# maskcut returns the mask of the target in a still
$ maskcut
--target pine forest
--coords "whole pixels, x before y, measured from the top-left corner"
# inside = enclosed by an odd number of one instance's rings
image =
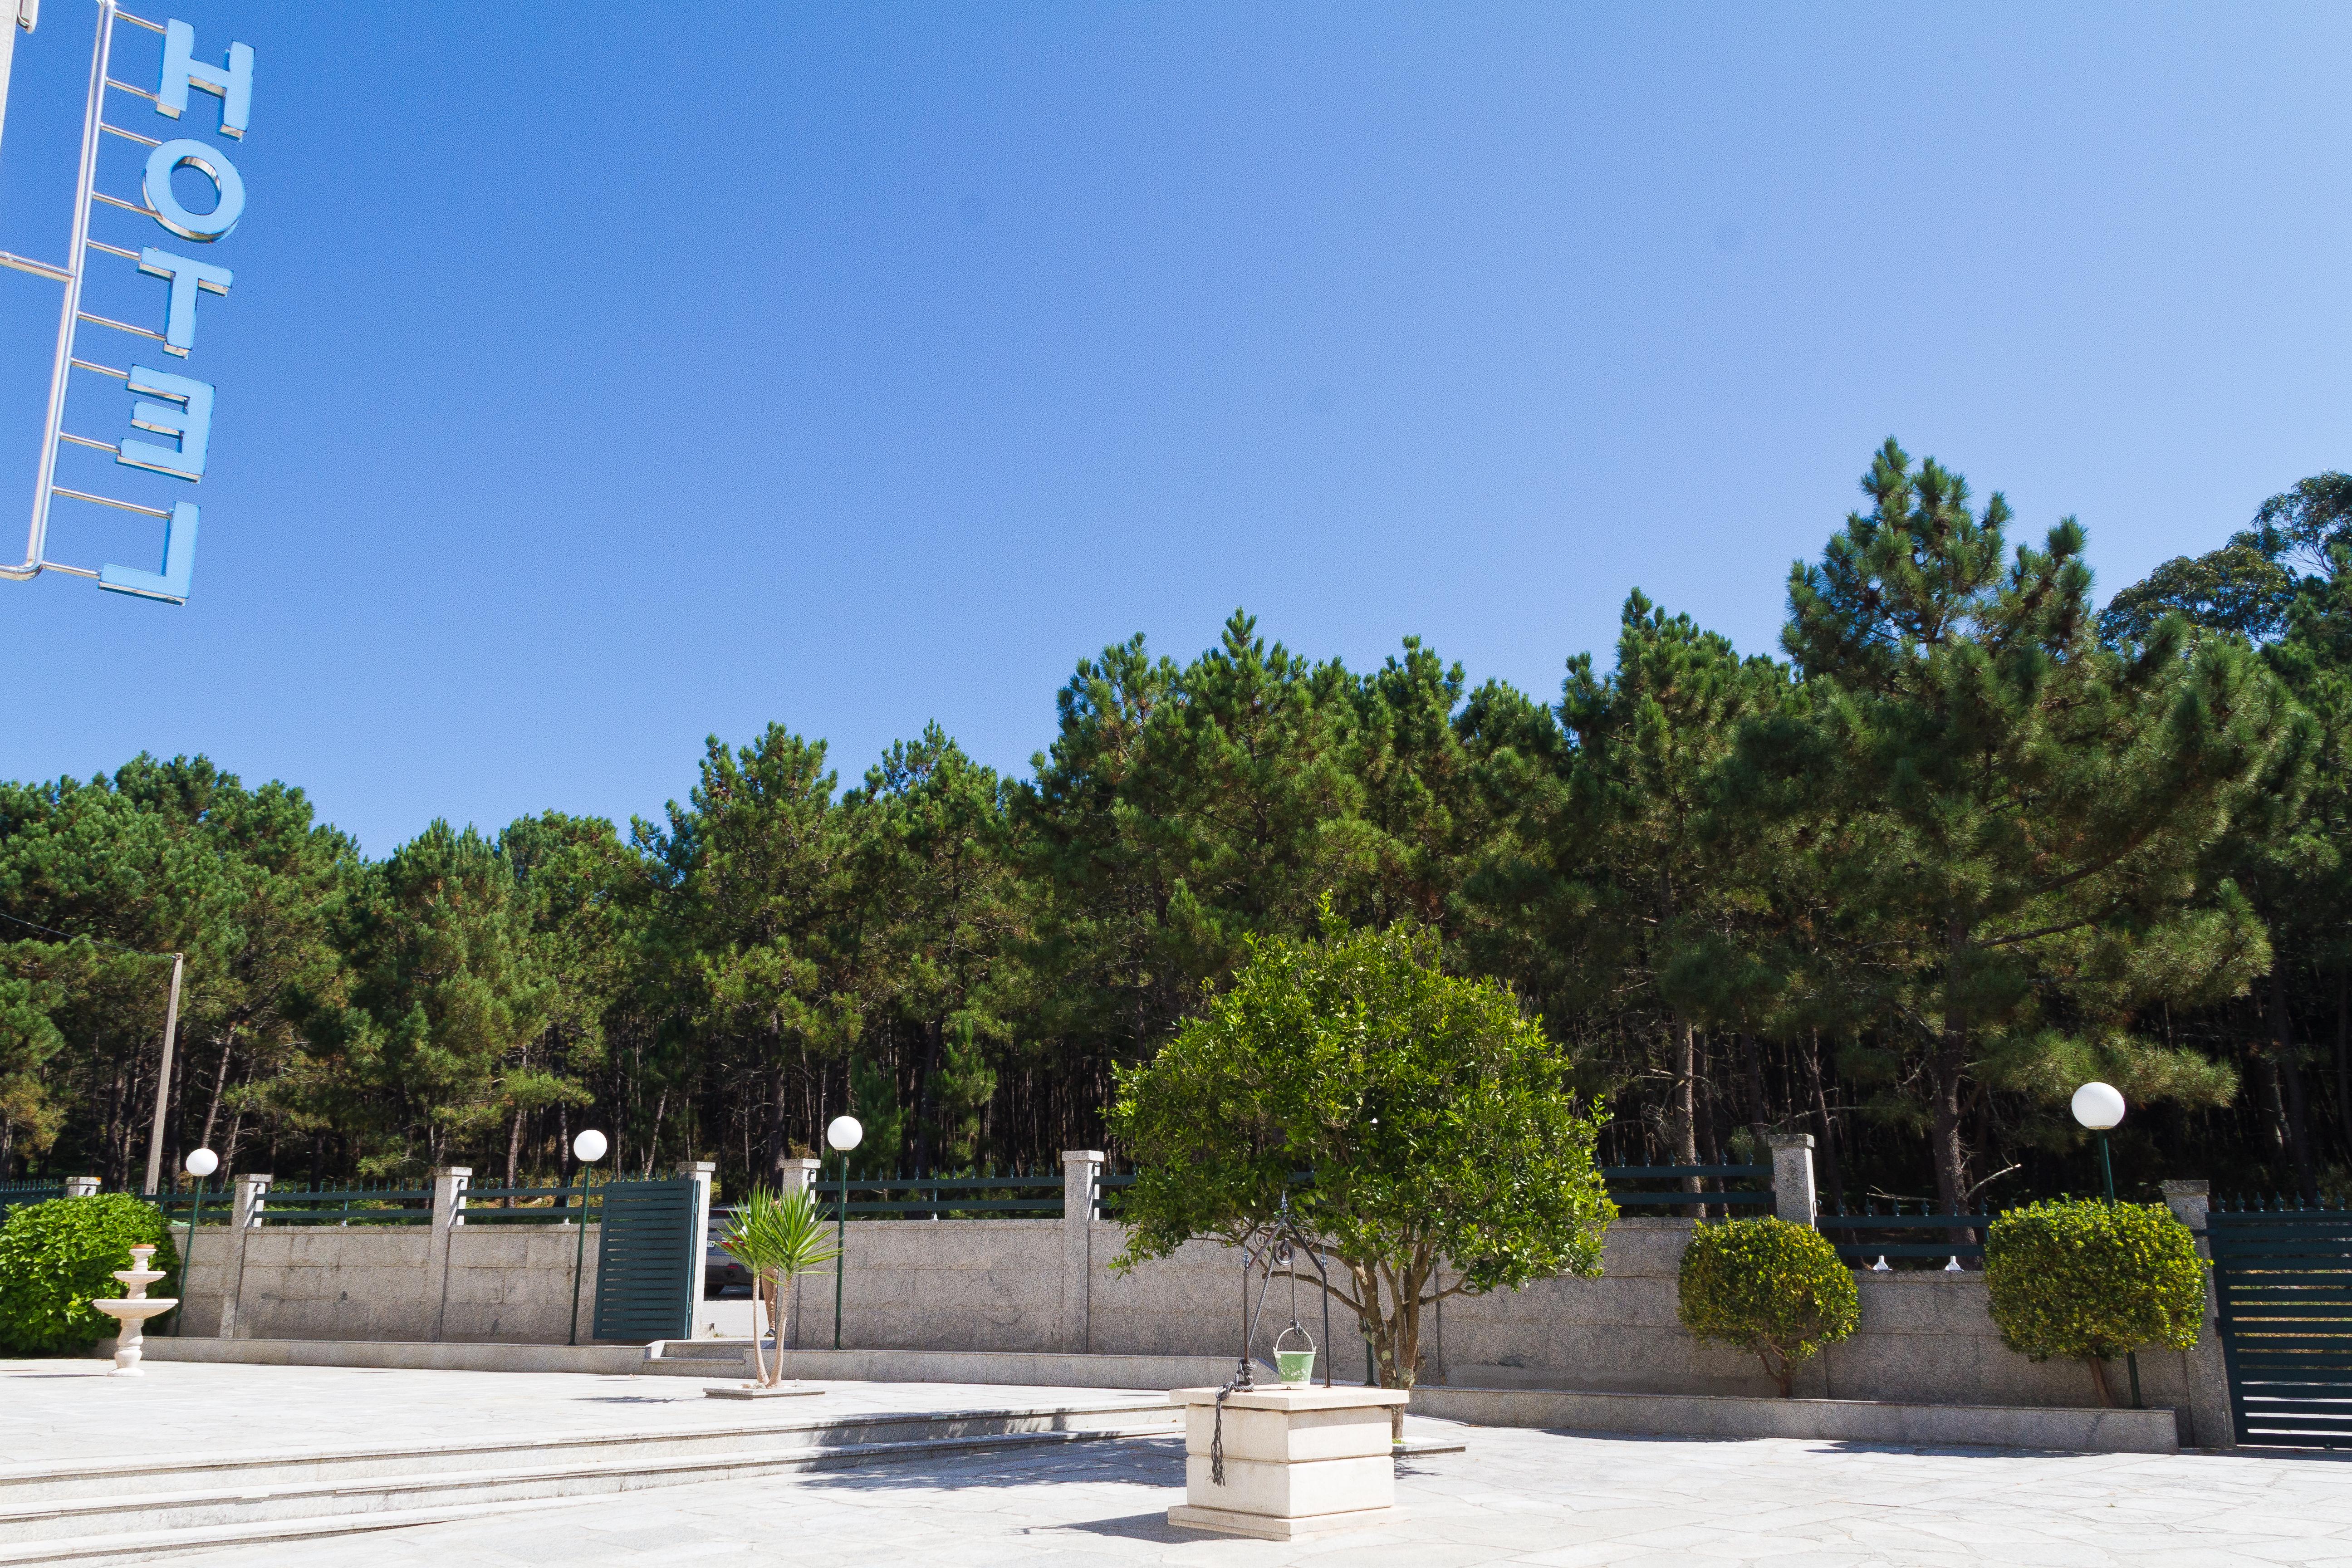
[[[2101,604],[2075,522],[2029,531],[2003,501],[1887,442],[1820,557],[1791,568],[1779,648],[1750,652],[1633,592],[1612,653],[1574,655],[1555,694],[1480,683],[1415,639],[1363,672],[1294,652],[1237,611],[1216,646],[1181,664],[1135,638],[1081,660],[1055,698],[1056,733],[1026,779],[1002,777],[930,726],[850,780],[823,742],[785,727],[709,742],[685,798],[627,826],[547,812],[490,832],[440,824],[373,861],[284,782],[249,785],[201,757],[136,757],[107,777],[0,784],[0,1177],[88,1173],[135,1187],[144,1164],[171,952],[186,962],[165,1145],[288,1182],[405,1179],[456,1163],[485,1178],[571,1180],[571,1133],[600,1127],[624,1175],[711,1157],[731,1195],[813,1148],[843,1110],[865,1121],[860,1174],[1052,1168],[1059,1149],[1102,1146],[1115,1066],[1146,1059],[1265,933],[1314,934],[1323,900],[1352,924],[1431,927],[1454,968],[1506,980],[1606,1100],[1611,1163],[1748,1163],[1771,1131],[1812,1132],[1822,1186],[1849,1204],[1893,1200],[1958,1213],[2097,1186],[2096,1157],[2066,1110],[2079,1082],[2113,1082],[2134,1108],[2113,1141],[2117,1182],[2142,1197],[2168,1176],[2284,1194],[2341,1191],[2352,1164],[2352,475],[2307,478]]]

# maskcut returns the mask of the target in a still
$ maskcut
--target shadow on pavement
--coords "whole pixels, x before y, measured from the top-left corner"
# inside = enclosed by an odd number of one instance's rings
[[[908,1489],[959,1490],[1021,1484],[1125,1484],[1181,1488],[1184,1481],[1184,1456],[1181,1437],[1105,1439],[1044,1450],[921,1459],[896,1459],[866,1468],[807,1472],[797,1479],[803,1487],[864,1491]]]

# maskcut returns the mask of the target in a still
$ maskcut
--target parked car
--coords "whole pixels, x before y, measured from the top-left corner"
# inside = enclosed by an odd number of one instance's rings
[[[751,1275],[748,1268],[719,1245],[718,1237],[732,1218],[732,1210],[714,1209],[711,1216],[712,1226],[706,1250],[705,1279],[705,1299],[716,1299],[739,1294],[748,1297],[751,1293]]]
[[[743,1265],[713,1243],[707,1252],[705,1273],[705,1297],[709,1300],[737,1294],[749,1296],[751,1284],[751,1273]]]

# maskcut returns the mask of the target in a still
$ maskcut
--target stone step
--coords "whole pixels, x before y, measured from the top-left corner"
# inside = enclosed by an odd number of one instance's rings
[[[761,1450],[801,1450],[989,1436],[1112,1429],[1176,1430],[1180,1414],[1159,1396],[1143,1395],[1095,1401],[929,1412],[878,1412],[808,1415],[780,1410],[771,1420],[727,1419],[669,1430],[630,1430],[536,1435],[491,1435],[463,1440],[186,1457],[152,1457],[0,1468],[0,1518],[44,1503],[173,1492],[269,1489],[302,1482],[346,1482],[577,1464],[644,1462]]]
[[[374,1531],[491,1511],[656,1487],[1053,1447],[1080,1442],[1170,1435],[1168,1426],[992,1433],[900,1441],[713,1453],[655,1459],[634,1456],[592,1462],[383,1478],[299,1481],[268,1488],[222,1489],[31,1503],[0,1511],[0,1565],[136,1559],[158,1552]]]

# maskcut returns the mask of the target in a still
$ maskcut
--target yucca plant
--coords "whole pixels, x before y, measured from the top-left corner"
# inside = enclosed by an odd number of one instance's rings
[[[752,1274],[754,1299],[763,1307],[779,1352],[772,1373],[754,1322],[755,1363],[761,1386],[773,1387],[782,1381],[784,1338],[783,1294],[793,1279],[833,1262],[836,1254],[812,1192],[803,1188],[780,1195],[767,1187],[754,1188],[719,1244]]]

